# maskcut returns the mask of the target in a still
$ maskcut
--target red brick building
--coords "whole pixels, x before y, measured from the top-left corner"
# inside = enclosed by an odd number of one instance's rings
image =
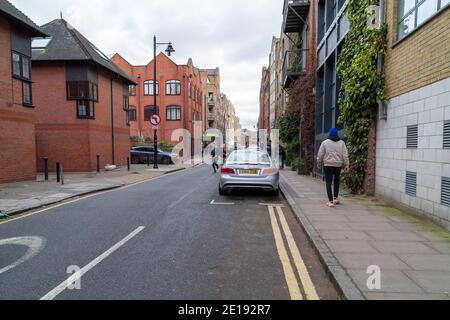
[[[130,114],[131,136],[143,136],[153,139],[153,129],[149,122],[151,115],[155,112],[160,114],[162,121],[159,132],[159,141],[174,142],[179,141],[172,141],[172,134],[174,130],[184,128],[189,130],[193,135],[194,121],[202,121],[203,117],[203,96],[201,79],[199,70],[193,66],[191,58],[186,65],[178,65],[161,52],[157,57],[157,109],[154,108],[153,82],[154,72],[154,66],[153,59],[149,64],[142,66],[134,66],[118,54],[114,55],[112,59],[126,74],[138,84],[130,87]]]
[[[46,35],[31,20],[6,0],[0,0],[0,151],[0,183],[14,181],[36,179],[35,118],[35,111],[33,107],[32,82],[34,80],[31,69],[31,38],[35,36],[42,36]]]
[[[128,122],[128,85],[135,85],[112,61],[75,29],[64,20],[57,19],[41,27],[51,38],[36,40],[33,49],[32,61],[34,72],[34,103],[36,107],[36,138],[38,170],[43,171],[43,157],[48,157],[50,169],[55,171],[55,163],[60,162],[66,172],[87,172],[96,170],[99,155],[101,168],[108,164],[125,165],[130,153],[130,128]]]

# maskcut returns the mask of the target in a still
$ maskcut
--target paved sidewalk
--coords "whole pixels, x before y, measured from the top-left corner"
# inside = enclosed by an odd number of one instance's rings
[[[332,277],[348,299],[414,299],[450,299],[450,234],[439,227],[390,207],[374,198],[360,197],[344,197],[342,205],[335,208],[326,208],[325,184],[320,180],[298,175],[285,169],[282,173],[282,190],[306,230],[314,245],[319,252]],[[367,270],[369,266],[379,266],[381,270],[381,290],[370,290],[367,285],[368,277]]]
[[[51,174],[48,181],[44,181],[44,175],[39,175],[35,181],[0,184],[0,211],[6,212],[10,216],[56,203],[91,193],[103,191],[118,188],[127,185],[151,179],[166,174],[186,169],[192,167],[191,163],[190,165],[159,165],[159,169],[153,169],[152,164],[149,168],[147,165],[133,165],[129,173],[126,167],[109,172],[93,173],[81,173],[65,174],[64,179],[65,185],[57,184],[55,175]]]

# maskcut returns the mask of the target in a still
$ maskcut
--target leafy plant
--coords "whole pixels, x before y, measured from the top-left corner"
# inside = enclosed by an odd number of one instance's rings
[[[5,211],[1,211],[0,209],[0,219],[8,219],[9,217],[8,213]]]
[[[160,149],[167,152],[171,152],[174,149],[175,145],[171,143],[166,141],[163,141],[158,145]]]
[[[286,161],[285,161],[287,166],[292,166],[292,165],[295,160],[295,159],[299,158],[299,151],[300,143],[298,137],[294,137],[286,146]]]
[[[292,113],[287,113],[281,117],[279,121],[280,139],[285,143],[289,143],[293,140],[297,138],[298,140],[298,132],[300,121],[300,115],[296,112]]]
[[[294,159],[291,164],[291,167],[293,171],[297,171],[300,168],[305,164],[303,159],[297,157],[297,158]]]
[[[337,71],[342,80],[341,91],[339,100],[341,115],[338,121],[347,129],[349,154],[351,165],[351,170],[345,177],[346,184],[353,193],[357,193],[363,190],[368,157],[369,141],[369,135],[376,116],[377,100],[386,101],[384,75],[377,69],[377,58],[386,52],[386,35],[387,29],[385,25],[380,29],[369,29],[367,25],[368,17],[368,6],[373,2],[369,0],[350,0],[348,7],[348,18],[350,22],[350,28],[345,40],[338,62]]]
[[[297,156],[301,157],[304,161],[304,172],[307,176],[312,173],[314,167],[315,149],[314,151],[315,137],[315,114],[316,104],[314,92],[315,82],[315,75],[312,73],[300,77],[293,85],[289,92],[289,101],[287,107],[287,113],[295,116],[296,131],[294,136],[297,140],[301,137],[299,144]]]
[[[131,137],[130,138],[132,147],[145,146],[149,146],[151,143],[151,139],[143,136],[133,136]]]

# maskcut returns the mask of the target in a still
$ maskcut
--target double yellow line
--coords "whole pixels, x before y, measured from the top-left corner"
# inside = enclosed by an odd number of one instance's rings
[[[268,206],[272,227],[274,233],[277,250],[283,267],[285,277],[288,287],[290,295],[292,300],[305,300],[289,257],[288,251],[285,245],[280,227],[277,220],[277,216],[274,209],[276,208],[282,229],[284,233],[292,259],[305,294],[306,300],[320,300],[310,276],[293,236],[281,207]]]

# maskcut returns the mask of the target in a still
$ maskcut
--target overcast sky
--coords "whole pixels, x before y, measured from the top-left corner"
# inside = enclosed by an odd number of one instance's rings
[[[172,59],[179,64],[186,64],[190,56],[198,68],[221,68],[221,89],[234,104],[244,128],[252,129],[256,124],[259,111],[259,90],[262,67],[268,63],[272,36],[280,34],[283,0],[127,0],[9,0],[38,24],[41,25],[59,17],[61,11],[65,19],[81,32],[107,55],[118,52],[133,64],[147,64],[153,57],[153,35],[156,34],[160,42],[173,41],[176,52]]]

